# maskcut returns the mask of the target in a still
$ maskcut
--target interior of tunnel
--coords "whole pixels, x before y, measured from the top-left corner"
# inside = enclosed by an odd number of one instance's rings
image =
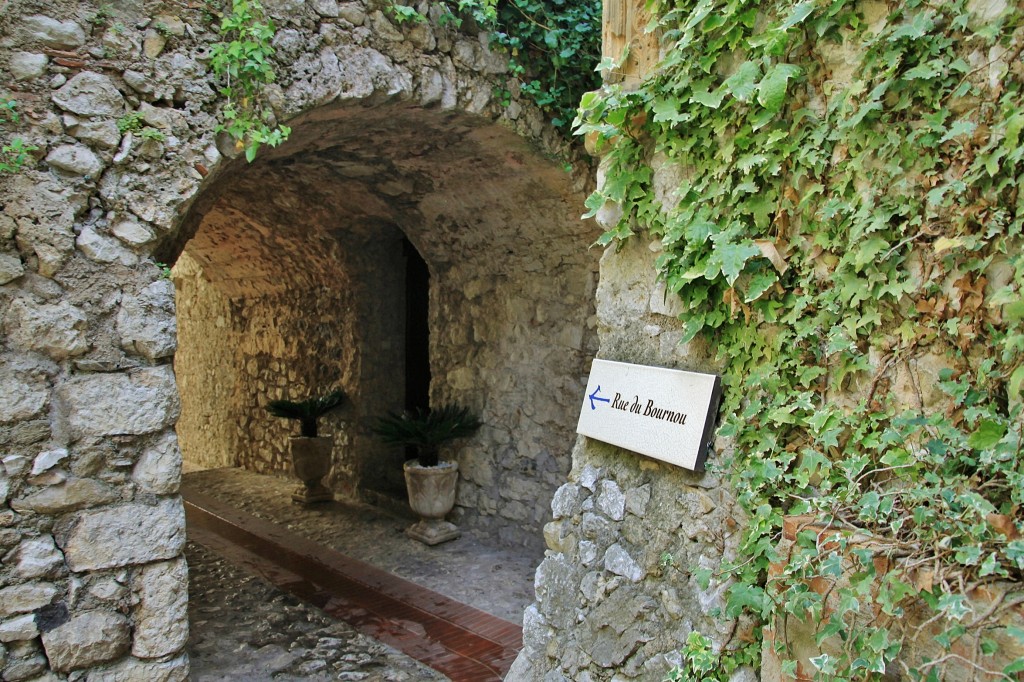
[[[321,419],[321,432],[334,438],[333,468],[328,483],[340,500],[404,500],[403,453],[379,444],[369,429],[374,418],[389,411],[459,402],[479,414],[485,426],[446,454],[461,464],[455,520],[513,543],[540,546],[553,492],[567,477],[584,374],[597,345],[592,301],[597,267],[592,226],[579,218],[585,195],[580,179],[508,128],[474,115],[391,103],[377,106],[323,107],[293,122],[290,140],[276,149],[264,149],[252,165],[237,160],[226,166],[196,200],[175,239],[163,245],[157,256],[173,264],[178,325],[175,371],[183,408],[176,428],[187,469],[236,466],[267,474],[288,474],[288,435],[297,435],[297,425],[271,416],[264,407],[273,399],[298,400],[340,388],[347,394],[345,406]]]

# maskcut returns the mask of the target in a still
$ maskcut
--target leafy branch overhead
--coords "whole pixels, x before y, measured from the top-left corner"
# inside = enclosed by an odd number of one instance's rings
[[[707,334],[719,352],[727,395],[721,434],[736,443],[730,480],[749,517],[738,560],[718,572],[700,572],[703,582],[732,580],[723,615],[749,614],[772,626],[806,621],[822,654],[805,663],[818,680],[867,680],[897,669],[907,679],[938,680],[953,650],[971,672],[1004,680],[1024,669],[1024,658],[988,670],[1005,641],[1024,642],[1024,631],[1001,624],[1008,605],[1019,601],[1024,570],[1024,465],[1021,455],[1024,388],[1024,197],[1023,92],[1024,15],[1014,2],[997,18],[974,15],[966,2],[863,3],[848,1],[663,0],[652,3],[663,59],[639,88],[627,92],[612,84],[582,99],[577,133],[591,135],[605,155],[606,180],[587,202],[592,216],[609,201],[622,206],[623,218],[597,241],[604,246],[641,232],[661,240],[658,274],[682,301],[686,338]],[[680,680],[722,680],[750,653],[747,643],[713,651],[711,642],[695,636],[685,645],[689,663],[673,673]],[[942,627],[927,636],[941,648],[933,658],[909,658],[906,643],[921,636],[905,615],[928,609]],[[660,204],[650,156],[662,155],[676,171],[672,204]],[[988,610],[972,601],[980,586],[996,586],[1014,593]],[[798,663],[783,633],[774,639],[785,674],[794,674]],[[785,539],[785,520],[806,517],[814,522]]]
[[[464,18],[469,18],[489,32],[491,46],[506,53],[509,59],[509,70],[521,92],[550,116],[551,123],[568,134],[582,94],[598,87],[600,80],[595,70],[601,54],[601,4],[599,0],[568,1],[564,0],[435,0],[434,4],[442,10],[441,22],[461,25]],[[425,17],[412,7],[393,2],[390,13],[399,21],[426,21]],[[507,98],[511,93],[506,91],[497,94]]]
[[[217,129],[231,135],[240,149],[244,149],[247,160],[251,162],[262,145],[276,146],[287,139],[291,128],[276,123],[274,115],[265,102],[264,87],[276,80],[271,59],[275,51],[272,42],[276,30],[272,21],[266,17],[258,0],[231,0],[231,11],[223,13],[219,28],[223,40],[212,47],[210,55],[210,65],[214,73],[222,79],[224,84],[219,91],[227,99],[221,112],[222,120]]]

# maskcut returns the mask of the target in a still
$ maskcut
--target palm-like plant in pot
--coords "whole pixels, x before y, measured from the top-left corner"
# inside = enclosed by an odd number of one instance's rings
[[[290,437],[290,451],[294,473],[303,482],[303,486],[292,494],[292,500],[306,505],[333,500],[333,492],[323,484],[322,479],[330,470],[332,459],[331,455],[333,440],[330,436],[320,436],[318,432],[318,421],[322,416],[339,407],[344,401],[345,395],[342,390],[337,389],[327,394],[300,401],[280,400],[271,401],[266,407],[273,416],[300,421],[300,436]]]
[[[371,430],[386,444],[415,448],[418,458],[406,461],[404,471],[410,505],[422,520],[406,530],[408,536],[432,546],[459,537],[460,531],[455,525],[444,520],[454,505],[456,484],[458,477],[458,463],[439,460],[440,447],[453,440],[473,435],[482,425],[479,419],[466,408],[456,405],[446,405],[433,410],[419,410],[399,414],[391,413],[376,420]]]

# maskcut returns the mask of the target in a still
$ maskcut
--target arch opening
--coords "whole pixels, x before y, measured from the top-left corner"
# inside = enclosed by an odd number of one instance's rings
[[[173,261],[178,297],[179,339],[175,366],[183,404],[177,432],[187,467],[238,466],[260,472],[284,474],[288,468],[286,445],[291,426],[269,417],[263,406],[275,398],[299,399],[340,385],[350,398],[345,408],[324,418],[323,429],[335,439],[334,465],[329,484],[340,499],[378,501],[404,498],[400,453],[379,444],[369,431],[373,418],[388,411],[458,402],[480,413],[485,428],[448,453],[461,466],[455,521],[464,526],[540,552],[552,494],[568,473],[583,373],[596,345],[592,305],[597,260],[586,248],[589,226],[578,218],[583,192],[557,163],[544,158],[515,133],[479,117],[400,104],[322,107],[295,121],[291,140],[248,165],[227,167],[195,203],[176,242],[162,246],[166,258]]]

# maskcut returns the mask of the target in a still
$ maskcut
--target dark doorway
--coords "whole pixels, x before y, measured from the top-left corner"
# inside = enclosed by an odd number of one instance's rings
[[[430,373],[428,308],[429,304],[429,271],[426,263],[408,239],[403,239],[403,247],[406,264],[406,298],[405,375],[405,407],[409,410],[426,410],[429,406]]]

